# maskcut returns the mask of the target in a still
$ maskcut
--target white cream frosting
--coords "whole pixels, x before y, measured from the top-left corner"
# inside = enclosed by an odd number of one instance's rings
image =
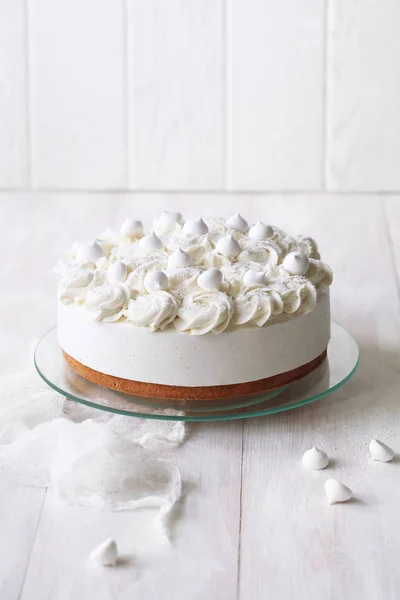
[[[189,331],[195,335],[201,335],[210,332],[217,333],[221,333],[226,329],[230,322],[233,314],[233,300],[226,294],[222,292],[209,292],[202,290],[192,293],[185,297],[181,306],[178,311],[178,317],[174,323],[175,327],[180,331]]]
[[[168,292],[162,290],[143,296],[139,296],[129,301],[128,309],[125,312],[125,316],[130,323],[137,327],[147,327],[151,331],[162,330],[170,323],[174,320],[177,314],[179,306],[179,302],[173,295]]]
[[[67,256],[67,262],[55,269],[59,278],[60,298],[64,304],[78,304],[100,319],[109,321],[123,319],[138,327],[163,328],[173,320],[177,329],[198,335],[209,332],[220,333],[230,326],[251,325],[261,327],[271,323],[280,312],[294,317],[313,311],[318,301],[327,291],[332,281],[332,271],[320,258],[317,244],[312,238],[303,236],[293,237],[278,228],[259,222],[249,225],[241,215],[236,214],[228,218],[200,218],[184,221],[180,213],[164,212],[153,224],[153,229],[147,234],[140,220],[128,219],[122,224],[119,236],[108,230],[88,244],[74,243]],[[135,316],[146,307],[147,314],[152,313],[151,303],[155,303],[154,314],[158,316],[161,300],[155,294],[160,291],[165,292],[174,299],[176,310],[169,312],[170,300],[166,303],[167,318],[151,318],[148,325],[146,317],[129,318],[127,306],[130,301],[136,303]],[[143,319],[146,325],[138,325]]]
[[[130,296],[130,289],[123,283],[114,284],[106,280],[102,284],[88,290],[85,296],[84,305],[93,315],[96,320],[100,320],[108,322],[114,322],[120,319],[128,303]]]

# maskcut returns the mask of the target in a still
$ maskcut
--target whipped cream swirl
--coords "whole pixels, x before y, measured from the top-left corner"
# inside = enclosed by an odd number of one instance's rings
[[[102,284],[91,289],[86,294],[84,304],[87,309],[92,312],[95,319],[107,322],[113,322],[117,321],[122,317],[123,313],[127,306],[131,295],[131,292],[125,284],[121,283],[114,284],[105,280]]]
[[[180,331],[189,331],[194,335],[201,335],[210,332],[218,334],[224,331],[230,322],[234,312],[233,300],[224,292],[209,292],[201,290],[190,294],[184,298],[182,305],[179,309],[177,318],[174,322],[175,327]]]
[[[150,331],[163,330],[170,323],[174,320],[177,314],[179,306],[178,300],[171,294],[165,291],[158,291],[147,295],[139,296],[135,299],[130,300],[128,307],[124,314],[128,321],[137,327],[147,327]]]
[[[283,302],[283,312],[287,314],[305,314],[312,311],[315,307],[317,302],[317,293],[314,285],[304,277],[296,276],[294,277],[289,277],[269,283],[269,287],[278,292]]]
[[[89,268],[78,266],[70,266],[62,264],[57,266],[54,270],[59,278],[59,286],[60,290],[59,295],[61,301],[65,304],[77,303],[81,303],[85,300],[85,295],[90,288],[95,286],[103,278],[99,272]]]
[[[281,296],[274,290],[263,285],[254,285],[242,291],[237,297],[235,301],[235,313],[232,322],[239,325],[247,323],[253,323],[260,327],[273,317],[283,312],[284,305]]]

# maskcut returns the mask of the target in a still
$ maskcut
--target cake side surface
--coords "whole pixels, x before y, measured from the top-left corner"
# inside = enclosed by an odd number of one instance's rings
[[[313,311],[302,316],[274,323],[260,328],[255,326],[231,328],[220,335],[209,334],[196,337],[169,327],[165,331],[150,333],[147,329],[131,327],[128,322],[106,323],[92,320],[77,306],[66,306],[59,303],[58,334],[61,347],[70,356],[81,364],[110,376],[137,381],[174,386],[212,386],[243,383],[267,378],[299,367],[311,361],[322,353],[329,343],[330,329],[329,293],[322,297]]]

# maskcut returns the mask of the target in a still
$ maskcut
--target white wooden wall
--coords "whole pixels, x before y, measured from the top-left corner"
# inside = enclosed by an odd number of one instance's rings
[[[400,191],[400,4],[397,0],[0,0],[0,190],[75,190],[312,191]]]

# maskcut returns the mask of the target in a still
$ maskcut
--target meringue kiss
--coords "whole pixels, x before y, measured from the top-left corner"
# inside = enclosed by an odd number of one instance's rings
[[[104,566],[115,566],[117,562],[118,550],[116,542],[111,538],[106,540],[93,550],[90,554],[90,558],[99,565]]]
[[[122,237],[141,237],[143,234],[143,224],[140,220],[136,220],[128,218],[122,224],[120,229],[120,233]]]
[[[147,292],[150,293],[168,289],[169,282],[167,276],[162,270],[155,270],[153,271],[149,271],[146,275],[144,279],[144,286]]]
[[[330,505],[337,503],[346,502],[352,498],[352,491],[346,486],[338,481],[334,479],[328,479],[325,483],[325,491]]]
[[[310,263],[308,257],[304,254],[300,252],[290,252],[285,258],[283,262],[283,268],[288,271],[291,275],[295,275],[302,276],[306,274],[309,268]]]
[[[329,463],[329,459],[326,453],[319,449],[314,446],[305,452],[302,457],[302,463],[305,468],[309,470],[321,470],[327,467]]]
[[[244,274],[243,279],[243,283],[246,287],[250,287],[256,285],[261,285],[265,283],[265,275],[263,272],[259,272],[254,270],[249,270]]]
[[[172,253],[168,260],[168,269],[174,269],[185,268],[191,266],[191,258],[189,254],[180,248],[179,248],[174,252]]]
[[[376,439],[372,439],[369,445],[369,449],[371,456],[372,460],[384,462],[389,462],[394,458],[395,454],[393,450],[388,446],[382,442]]]
[[[223,278],[222,272],[219,269],[212,268],[200,274],[197,280],[198,286],[207,291],[215,292],[219,290],[221,286]]]
[[[201,217],[199,218],[186,221],[183,227],[183,231],[189,234],[196,235],[203,235],[208,233],[208,227]]]
[[[257,223],[251,227],[248,233],[249,238],[256,240],[263,240],[268,239],[272,237],[274,233],[273,228],[269,225],[265,224],[258,220]]]
[[[107,272],[107,277],[110,282],[114,283],[118,283],[125,282],[127,275],[128,270],[126,265],[122,261],[118,261],[110,265]]]
[[[94,240],[88,244],[83,244],[78,247],[76,258],[79,263],[87,263],[89,262],[94,263],[105,255],[102,246],[98,240]]]
[[[241,249],[237,241],[231,235],[227,235],[218,241],[216,245],[216,249],[218,253],[223,255],[226,257],[236,257],[240,253]]]
[[[238,213],[236,213],[228,219],[226,221],[226,225],[230,228],[235,230],[241,233],[245,233],[248,229],[248,225],[247,221]]]
[[[154,232],[151,232],[151,233],[141,238],[139,242],[139,246],[146,250],[158,250],[163,248],[163,244],[161,240],[158,238]]]

